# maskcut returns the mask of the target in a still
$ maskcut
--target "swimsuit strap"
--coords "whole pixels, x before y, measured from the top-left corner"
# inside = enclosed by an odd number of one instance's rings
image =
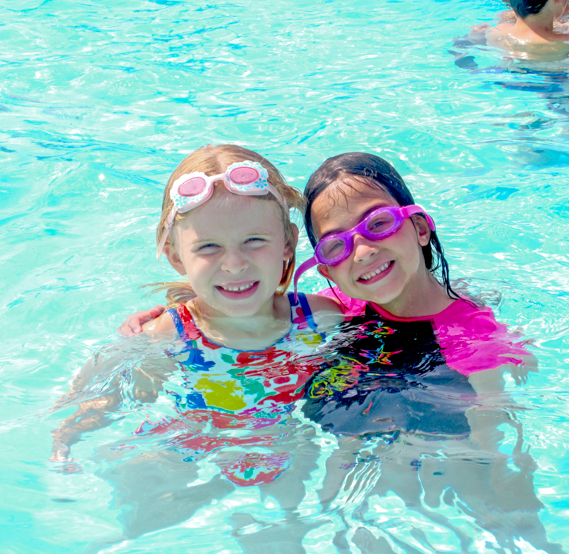
[[[171,317],[176,327],[178,333],[182,340],[186,340],[185,336],[186,334],[180,317],[178,313],[176,308],[170,308],[165,311],[171,316]]]
[[[176,327],[178,333],[182,340],[188,341],[190,337],[194,337],[199,330],[198,330],[188,309],[185,304],[181,304],[176,308],[171,308],[167,310],[171,317]]]
[[[176,327],[177,332],[183,341],[194,340],[200,339],[203,346],[214,348],[219,348],[220,346],[212,343],[205,337],[197,327],[190,312],[185,304],[181,304],[174,308],[167,309]],[[296,320],[293,326],[297,327],[305,323],[313,332],[318,332],[309,303],[304,293],[298,293],[298,302],[295,302],[293,292],[289,292],[288,297],[291,307],[297,308],[293,312],[291,309],[291,320]]]
[[[314,320],[312,312],[308,301],[304,293],[298,293],[298,302],[295,302],[294,296],[294,292],[289,292],[288,296],[291,307],[300,307],[300,314],[298,310],[296,315],[301,317],[313,331],[317,332],[317,326]]]

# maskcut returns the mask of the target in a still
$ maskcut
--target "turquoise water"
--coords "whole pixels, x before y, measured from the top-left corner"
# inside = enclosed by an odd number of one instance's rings
[[[214,490],[196,496],[193,516],[123,542],[111,543],[121,533],[125,510],[116,491],[127,479],[110,458],[109,446],[129,436],[143,418],[138,407],[126,405],[114,425],[88,435],[73,450],[76,474],[49,462],[52,429],[73,410],[47,413],[83,364],[101,346],[116,341],[115,329],[130,311],[154,304],[136,287],[176,275],[155,261],[154,236],[164,183],[184,155],[205,143],[237,143],[260,152],[278,166],[292,184],[302,188],[311,172],[329,155],[355,150],[375,151],[393,163],[437,222],[454,278],[462,278],[494,307],[500,318],[532,339],[540,371],[519,387],[511,378],[506,384],[512,398],[526,409],[517,412],[524,439],[522,469],[507,459],[508,475],[521,478],[544,506],[538,513],[548,540],[569,551],[568,359],[569,343],[569,99],[568,62],[523,67],[484,47],[458,48],[452,42],[473,24],[490,20],[503,6],[497,1],[364,2],[331,0],[320,5],[300,0],[255,4],[239,1],[209,5],[174,0],[126,1],[0,0],[0,202],[3,332],[0,472],[0,551],[11,553],[79,552],[100,541],[104,552],[497,552],[497,535],[483,529],[476,494],[461,493],[450,479],[436,499],[418,464],[454,463],[465,480],[478,469],[457,444],[415,444],[415,458],[402,446],[346,444],[303,421],[289,427],[280,447],[298,451],[298,464],[268,487],[245,487],[226,495]],[[522,506],[506,512],[495,507],[487,515],[495,529],[503,524],[511,552],[540,552],[513,529],[527,524]],[[216,469],[204,459],[190,469],[165,458],[157,463],[177,491],[191,477],[208,483]],[[136,341],[121,345],[129,364],[148,356],[148,347]],[[450,50],[473,56],[476,65],[458,67]],[[504,427],[503,451],[512,455],[517,437]],[[312,273],[302,283],[308,291],[323,286]],[[307,259],[310,248],[302,237],[299,257]],[[157,445],[149,443],[142,449],[151,457]],[[489,480],[500,483],[504,468]]]

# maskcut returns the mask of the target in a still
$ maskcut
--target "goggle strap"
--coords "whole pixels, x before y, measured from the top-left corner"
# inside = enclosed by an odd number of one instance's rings
[[[401,207],[402,212],[405,217],[409,217],[414,214],[421,213],[424,215],[432,231],[435,231],[436,229],[434,221],[425,210],[422,206],[418,205],[412,205],[408,206]]]
[[[271,192],[284,209],[286,212],[288,209],[287,202],[277,190],[276,188],[268,183],[267,184],[267,188],[269,192]]]
[[[157,259],[159,259],[162,253],[167,239],[172,228],[174,223],[175,217],[178,211],[177,206],[174,204],[171,211],[166,220],[164,225],[164,229],[158,245],[157,252]]]
[[[314,255],[313,257],[301,264],[296,271],[294,277],[294,299],[296,304],[298,301],[298,295],[297,291],[298,281],[301,275],[308,270],[317,265],[318,265],[318,261]]]

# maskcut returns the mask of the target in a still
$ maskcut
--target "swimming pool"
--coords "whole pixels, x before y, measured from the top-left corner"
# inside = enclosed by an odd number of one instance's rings
[[[174,275],[154,261],[154,234],[165,180],[184,155],[205,143],[235,142],[263,153],[299,188],[319,163],[332,154],[353,150],[373,150],[392,162],[407,180],[416,197],[435,217],[454,278],[464,278],[494,306],[500,318],[532,338],[541,369],[523,387],[507,382],[511,397],[526,409],[516,413],[536,468],[509,467],[509,474],[527,479],[543,507],[538,513],[549,541],[569,550],[567,371],[569,364],[569,194],[567,185],[569,113],[567,64],[523,72],[488,48],[472,49],[476,67],[457,67],[453,40],[475,23],[490,20],[503,5],[497,1],[364,2],[332,0],[315,7],[313,2],[277,0],[260,6],[238,1],[209,5],[176,0],[79,2],[26,0],[0,3],[0,116],[3,327],[2,381],[1,518],[0,544],[3,552],[77,552],[121,534],[122,506],[109,472],[115,467],[109,445],[120,443],[140,422],[141,412],[125,408],[124,418],[85,438],[72,453],[82,472],[62,473],[49,461],[52,430],[67,412],[47,413],[73,376],[97,347],[115,340],[114,329],[130,311],[152,303],[136,287]],[[337,447],[337,439],[302,421],[282,444],[299,451],[298,487],[285,471],[269,488],[249,487],[201,502],[189,519],[104,548],[106,552],[428,552],[495,552],[496,540],[476,519],[476,498],[445,488],[433,499],[424,474],[476,471],[483,465],[466,460],[459,443],[446,445],[419,444],[423,454],[409,461],[401,444],[388,451],[389,461],[380,460],[383,445]],[[539,552],[513,534],[512,520],[497,509],[512,551]],[[163,459],[172,486],[178,489],[186,476],[175,461]],[[206,484],[215,470],[206,460],[192,469]],[[516,434],[504,428],[503,451],[511,455],[516,445]],[[322,285],[311,272],[304,281],[305,290],[316,290]],[[402,476],[405,487],[390,486],[389,475]],[[146,355],[134,342],[129,359]],[[302,238],[300,257],[308,257],[309,244]],[[147,443],[146,454],[158,446]]]

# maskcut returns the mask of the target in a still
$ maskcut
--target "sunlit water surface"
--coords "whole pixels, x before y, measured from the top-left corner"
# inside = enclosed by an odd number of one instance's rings
[[[0,550],[11,553],[103,551],[108,552],[540,552],[538,536],[548,538],[547,552],[569,551],[569,426],[568,421],[569,313],[569,97],[568,62],[526,65],[502,59],[500,51],[455,42],[473,24],[491,20],[503,6],[498,0],[397,2],[275,0],[264,4],[238,1],[207,4],[177,0],[133,1],[2,0],[0,10],[0,200],[3,345],[2,356]],[[223,468],[212,456],[189,461],[155,437],[132,435],[145,418],[172,415],[172,407],[163,396],[153,406],[125,402],[113,423],[72,447],[73,465],[49,463],[51,432],[74,408],[48,413],[83,364],[99,347],[117,340],[115,330],[128,312],[153,304],[136,287],[177,275],[154,257],[154,234],[166,179],[185,154],[206,143],[238,143],[264,154],[300,189],[312,171],[328,156],[345,151],[374,151],[392,162],[436,220],[453,274],[495,308],[499,318],[530,337],[541,370],[520,387],[510,378],[506,389],[521,408],[515,415],[523,430],[523,453],[516,452],[518,434],[502,427],[504,460],[491,460],[494,473],[483,478],[497,486],[510,482],[509,507],[462,488],[488,464],[461,442],[367,443],[322,432],[295,411],[275,429],[274,451],[295,453],[294,463],[268,485],[228,488]],[[111,346],[124,354],[111,371],[125,373],[157,351],[137,339]],[[535,497],[530,507],[515,503],[521,479]],[[302,281],[305,290],[315,291],[323,285],[312,272]],[[84,394],[95,397],[105,384],[103,375]],[[309,244],[301,237],[300,259],[309,257]],[[118,538],[130,526],[137,529],[129,540]],[[433,474],[443,477],[442,485],[432,483]],[[139,481],[128,477],[136,465]]]

